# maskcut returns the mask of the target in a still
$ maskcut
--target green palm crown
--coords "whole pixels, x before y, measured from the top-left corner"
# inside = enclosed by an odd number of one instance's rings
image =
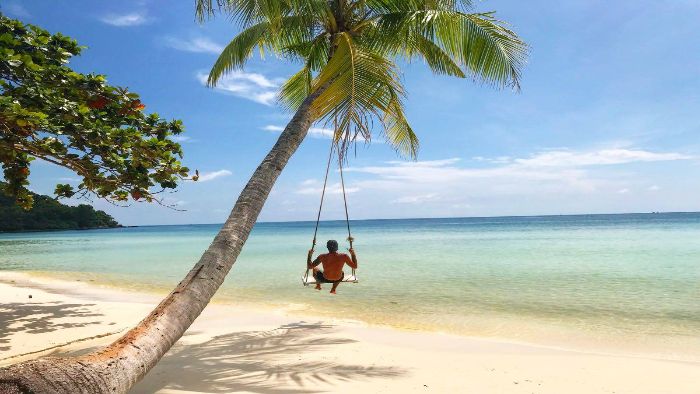
[[[395,61],[422,58],[434,73],[476,80],[499,88],[508,87],[519,89],[521,70],[527,55],[527,45],[491,13],[474,13],[469,0],[196,0],[198,19],[203,20],[219,12],[229,15],[243,30],[224,48],[209,74],[208,85],[213,86],[228,72],[242,67],[257,47],[262,57],[266,51],[301,64],[301,69],[287,80],[280,90],[279,99],[289,109],[296,110],[311,93],[317,94],[310,108],[314,119],[334,123],[336,139],[343,153],[351,143],[360,140],[369,141],[375,127],[383,134],[387,142],[401,154],[415,158],[418,147],[418,139],[406,118],[403,105],[406,93]]]

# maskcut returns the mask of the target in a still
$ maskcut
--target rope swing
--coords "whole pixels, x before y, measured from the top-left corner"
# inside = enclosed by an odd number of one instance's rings
[[[340,146],[333,137],[331,141],[325,174],[321,197],[316,220],[314,233],[312,241],[312,249],[315,249],[317,240],[317,236],[320,220],[320,216],[322,211],[330,168],[334,152],[337,152],[339,169],[344,206],[347,231],[348,235],[347,239],[351,248],[352,248],[354,239],[351,234],[346,193],[344,183],[342,156],[340,153]],[[354,267],[351,276],[343,280],[343,282],[349,282],[358,283]],[[304,286],[309,284],[309,269],[308,267],[302,279]]]

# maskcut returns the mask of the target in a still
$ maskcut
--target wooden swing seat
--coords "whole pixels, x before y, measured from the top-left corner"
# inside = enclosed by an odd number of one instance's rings
[[[316,277],[315,279],[313,275],[309,275],[308,270],[301,278],[303,286],[313,285],[317,284]],[[340,282],[343,283],[357,283],[359,282],[356,274],[346,275]],[[334,282],[321,282],[322,284],[325,283],[330,284]]]

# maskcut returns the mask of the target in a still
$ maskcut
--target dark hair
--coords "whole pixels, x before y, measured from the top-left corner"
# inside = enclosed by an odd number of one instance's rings
[[[330,253],[331,252],[335,252],[338,250],[339,246],[338,247],[338,242],[334,240],[329,240],[326,245]]]

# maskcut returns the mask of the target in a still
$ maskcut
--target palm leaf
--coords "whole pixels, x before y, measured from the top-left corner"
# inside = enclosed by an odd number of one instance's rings
[[[435,72],[443,72],[442,64],[434,62],[437,51],[416,51],[418,44],[428,49],[426,43],[420,43],[424,38],[438,47],[457,65],[464,68],[464,74],[469,74],[474,78],[498,87],[512,86],[518,90],[520,83],[521,71],[527,55],[528,47],[515,33],[505,27],[504,23],[495,19],[492,13],[468,14],[444,9],[411,10],[404,4],[400,7],[391,8],[391,12],[378,15],[369,37],[374,41],[373,46],[394,54],[421,55]]]
[[[209,74],[207,82],[208,86],[215,86],[221,76],[235,69],[242,67],[251,55],[255,47],[260,46],[262,48],[271,26],[266,21],[252,26],[244,30],[235,37],[224,49],[217,59]]]
[[[311,92],[312,78],[313,80],[310,67],[305,66],[284,83],[279,94],[280,101],[284,103],[290,110],[296,110]]]
[[[372,120],[376,119],[390,126],[392,130],[386,133],[388,142],[399,151],[411,155],[417,150],[417,139],[405,122],[399,98],[404,96],[404,90],[399,81],[398,72],[394,63],[358,43],[348,33],[340,33],[337,38],[334,54],[313,82],[312,89],[324,88],[312,105],[312,110],[317,119],[325,118],[327,122],[333,121],[336,128],[335,138],[341,147],[341,152],[359,137],[367,140],[371,140]]]

